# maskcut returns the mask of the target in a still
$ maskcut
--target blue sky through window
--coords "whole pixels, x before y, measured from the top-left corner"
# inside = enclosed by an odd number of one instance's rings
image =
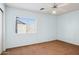
[[[35,20],[34,18],[26,17],[17,17],[17,20],[22,22],[26,24],[32,24],[36,21]]]

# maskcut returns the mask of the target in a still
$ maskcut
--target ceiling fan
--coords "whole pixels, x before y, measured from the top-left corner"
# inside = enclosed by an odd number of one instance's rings
[[[67,3],[53,3],[53,6],[49,7],[52,9],[52,14],[56,14],[58,12],[56,10],[59,8],[61,8],[61,12],[63,9],[60,7],[63,7],[69,4]],[[40,10],[45,10],[45,8],[40,8]]]

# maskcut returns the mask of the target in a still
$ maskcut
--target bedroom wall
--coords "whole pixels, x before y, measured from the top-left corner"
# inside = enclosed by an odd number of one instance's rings
[[[78,11],[74,11],[61,15],[57,17],[57,39],[59,39],[70,43],[79,45],[79,9]]]
[[[56,19],[55,18],[57,17],[48,14],[44,14],[35,12],[28,11],[26,10],[22,10],[20,9],[7,7],[6,10],[6,48],[10,48],[20,46],[32,44],[37,43],[49,41],[56,39]],[[15,29],[16,20],[16,16],[20,16],[31,17],[35,17],[37,21],[37,33],[32,33],[20,34],[16,34]]]

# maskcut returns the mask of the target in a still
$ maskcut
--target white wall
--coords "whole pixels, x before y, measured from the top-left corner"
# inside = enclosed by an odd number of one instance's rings
[[[57,17],[57,39],[59,39],[70,43],[79,45],[79,11],[75,11],[61,15]]]
[[[38,13],[24,10],[22,10],[14,8],[7,7],[6,12],[6,48],[16,47],[19,46],[32,44],[37,43],[48,41],[50,41],[56,39],[56,21],[55,16],[50,15],[46,14]],[[31,17],[35,17],[36,19],[38,24],[37,25],[37,33],[27,34],[28,33],[24,34],[16,34],[15,31],[16,17],[17,16],[22,16]]]

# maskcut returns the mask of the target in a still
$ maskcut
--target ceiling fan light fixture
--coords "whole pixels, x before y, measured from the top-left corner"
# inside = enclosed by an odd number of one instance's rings
[[[54,10],[51,12],[54,14],[56,14],[56,11]]]
[[[54,3],[53,10],[52,9],[52,14],[56,14],[57,5],[58,4]]]

